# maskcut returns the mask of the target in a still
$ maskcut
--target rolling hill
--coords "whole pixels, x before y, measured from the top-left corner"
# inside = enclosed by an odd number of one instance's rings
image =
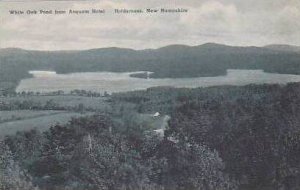
[[[300,50],[298,53],[296,46],[280,45],[273,45],[262,47],[238,47],[212,43],[209,43],[197,46],[172,45],[156,49],[137,50],[120,48],[105,48],[77,51],[31,51],[14,48],[4,49],[0,49],[0,88],[4,91],[13,91],[22,78],[32,77],[28,72],[30,70],[53,70],[59,73],[107,71],[116,72],[147,71],[154,72],[150,77],[157,78],[170,78],[212,76],[225,75],[227,69],[262,69],[266,72],[293,74],[300,74]]]

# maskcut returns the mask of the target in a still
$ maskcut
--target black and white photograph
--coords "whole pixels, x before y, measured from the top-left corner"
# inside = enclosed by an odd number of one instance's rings
[[[0,190],[300,190],[300,0],[294,0],[4,0],[0,0]]]

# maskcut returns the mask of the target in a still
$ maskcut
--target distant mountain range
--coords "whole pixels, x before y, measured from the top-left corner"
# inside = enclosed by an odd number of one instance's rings
[[[98,51],[112,51],[116,50],[133,51],[156,51],[154,50],[163,51],[176,50],[178,51],[186,49],[202,48],[203,49],[217,49],[224,48],[222,49],[229,48],[233,49],[242,48],[261,48],[273,50],[278,51],[291,51],[293,52],[300,51],[300,46],[289,45],[285,44],[272,44],[264,46],[231,46],[222,44],[214,43],[205,43],[205,44],[194,46],[185,45],[177,44],[170,45],[155,49],[134,50],[129,48],[107,47],[109,48],[100,48],[85,50],[61,50],[53,51],[33,50],[27,50],[20,48],[0,48],[0,55],[3,53],[21,53],[22,51],[43,52],[66,52],[73,53],[71,52]]]
[[[274,44],[272,45],[268,45],[263,47],[274,50],[292,52],[300,52],[300,46],[285,45],[279,44]]]
[[[31,77],[28,73],[29,70],[53,70],[59,73],[84,72],[108,71],[115,72],[144,71],[150,71],[154,73],[151,77],[158,78],[165,78],[211,76],[225,75],[227,69],[262,69],[266,72],[300,74],[300,47],[287,45],[270,45],[262,47],[238,47],[212,43],[208,43],[198,46],[172,45],[156,49],[137,50],[121,48],[105,48],[76,51],[34,51],[15,48],[0,49],[0,88],[13,89],[22,78]]]

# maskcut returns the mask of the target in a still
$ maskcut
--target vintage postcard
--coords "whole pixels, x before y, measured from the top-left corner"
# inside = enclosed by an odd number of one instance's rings
[[[0,0],[0,190],[296,190],[300,189],[300,0],[99,0]]]

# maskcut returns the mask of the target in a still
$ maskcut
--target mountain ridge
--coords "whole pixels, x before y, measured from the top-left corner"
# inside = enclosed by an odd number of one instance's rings
[[[300,51],[300,46],[285,44],[272,44],[261,46],[237,46],[218,43],[210,42],[198,45],[173,44],[172,44],[156,48],[137,49],[120,47],[113,47],[115,46],[109,47],[93,48],[89,49],[75,50],[69,49],[71,50],[31,50],[22,48],[12,47],[4,48],[0,48],[0,53],[4,51],[23,51],[42,52],[77,52],[104,50],[122,50],[139,51],[160,50],[176,48],[263,48],[275,50],[279,50],[292,51],[290,50],[296,51],[294,50]]]
[[[274,46],[261,47],[251,46],[229,46],[221,44],[211,43],[207,43],[197,46],[189,46],[176,44],[156,49],[134,50],[135,49],[113,47],[92,49],[88,50],[60,51],[38,51],[24,50],[17,48],[9,48],[4,50],[0,50],[0,88],[8,88],[13,91],[21,79],[33,77],[27,72],[31,70],[53,70],[60,74],[76,72],[124,72],[147,71],[152,72],[151,78],[179,78],[202,77],[226,75],[227,69],[259,69],[271,73],[294,74],[300,74],[300,52],[285,50],[288,48],[274,49]]]

